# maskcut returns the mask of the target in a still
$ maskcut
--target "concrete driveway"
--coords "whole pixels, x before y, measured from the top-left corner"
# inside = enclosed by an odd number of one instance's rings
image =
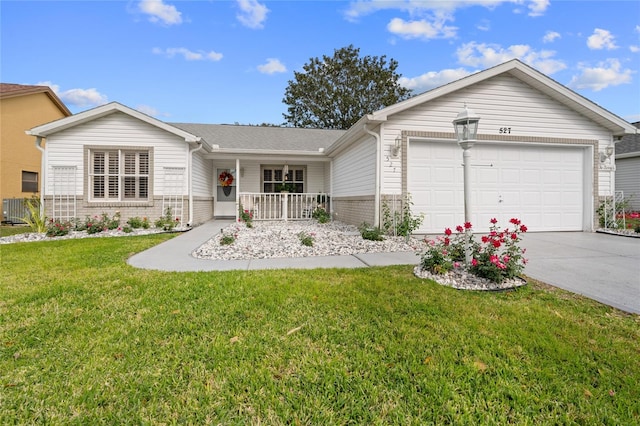
[[[577,232],[550,232],[548,233],[528,233],[523,235],[522,247],[527,249],[525,256],[529,261],[524,270],[525,275],[549,284],[590,298],[628,312],[640,313],[640,238],[617,236],[599,233]]]

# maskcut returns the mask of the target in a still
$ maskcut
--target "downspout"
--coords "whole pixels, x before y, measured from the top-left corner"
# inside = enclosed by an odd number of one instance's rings
[[[37,149],[41,152],[41,179],[40,186],[41,184],[40,197],[40,207],[41,205],[40,213],[41,219],[44,220],[45,216],[45,206],[44,202],[45,198],[44,196],[46,184],[46,149],[42,147],[42,136],[36,136],[35,145]]]
[[[188,163],[188,186],[189,208],[189,219],[187,225],[189,227],[191,227],[193,222],[193,193],[192,189],[193,185],[192,178],[193,180],[192,163],[193,153],[198,151],[203,148],[203,144],[201,140],[197,140],[197,147],[189,150]]]
[[[366,122],[363,126],[364,131],[368,134],[374,137],[376,141],[376,163],[375,184],[374,207],[374,226],[380,226],[380,213],[381,183],[381,178],[380,174],[381,168],[380,166],[381,162],[381,156],[380,135],[371,131],[367,128]]]

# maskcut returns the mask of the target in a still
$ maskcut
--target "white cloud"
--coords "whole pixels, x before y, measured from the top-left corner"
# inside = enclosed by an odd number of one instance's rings
[[[98,92],[95,88],[85,89],[75,88],[77,89],[71,89],[60,93],[59,96],[64,102],[80,107],[91,107],[105,104],[109,101],[106,96]]]
[[[561,61],[553,58],[556,52],[548,50],[535,51],[529,45],[513,45],[506,48],[493,44],[470,42],[463,45],[457,49],[456,53],[459,62],[463,65],[479,68],[488,68],[513,59],[518,59],[546,74],[550,75],[566,68],[566,65]]]
[[[447,38],[454,38],[458,27],[446,26],[444,21],[440,20],[440,21],[429,22],[425,20],[404,21],[403,19],[397,18],[393,18],[387,26],[388,31],[401,37],[407,39],[412,39],[419,38],[424,39]]]
[[[106,95],[102,94],[94,88],[86,89],[82,89],[78,88],[61,91],[60,86],[48,81],[36,83],[39,85],[49,86],[64,103],[71,106],[82,107],[94,107],[108,103],[108,99]]]
[[[602,29],[596,28],[591,36],[588,37],[587,41],[587,45],[590,49],[597,50],[603,50],[601,49],[611,50],[616,49],[615,38],[609,31]]]
[[[610,59],[605,62],[599,64],[595,67],[589,67],[583,63],[579,65],[581,73],[573,77],[568,86],[577,89],[588,89],[596,92],[611,86],[618,86],[616,85],[631,83],[633,71],[630,69],[622,69],[620,62],[616,59]]]
[[[630,44],[629,49],[632,53],[639,53],[640,51],[640,46],[632,45],[631,46]]]
[[[140,0],[139,7],[140,11],[148,15],[151,22],[157,23],[159,22],[168,25],[180,24],[183,22],[181,14],[173,5],[164,4],[162,0]]]
[[[237,4],[242,12],[236,15],[237,19],[245,26],[254,29],[260,29],[264,27],[264,22],[266,19],[269,9],[264,4],[260,4],[257,0],[237,0]]]
[[[561,38],[561,36],[558,32],[552,31],[547,31],[543,38],[543,42],[546,43],[551,43],[555,41],[557,39]]]
[[[529,11],[529,16],[535,17],[543,15],[551,2],[548,0],[531,0],[528,5]]]
[[[264,74],[268,74],[283,73],[287,71],[285,65],[281,63],[278,59],[272,58],[268,58],[266,64],[260,65],[257,67],[260,72]]]
[[[183,47],[177,48],[172,48],[162,49],[157,47],[152,49],[152,53],[165,56],[168,58],[172,58],[177,55],[182,56],[185,60],[190,61],[202,61],[200,60],[218,61],[223,58],[223,54],[212,51],[208,52],[200,51],[195,52]]]
[[[447,69],[436,72],[436,71],[429,72],[413,78],[400,77],[398,81],[399,84],[404,87],[412,90],[416,93],[420,93],[443,85],[459,79],[471,74],[472,73],[462,68],[456,69]]]
[[[147,115],[154,117],[158,117],[160,116],[164,117],[168,117],[171,115],[168,113],[161,113],[160,111],[153,107],[148,105],[141,104],[135,107],[137,108],[135,109]]]

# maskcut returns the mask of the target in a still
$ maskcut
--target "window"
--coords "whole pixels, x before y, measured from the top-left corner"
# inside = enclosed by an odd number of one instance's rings
[[[22,171],[22,192],[26,192],[37,193],[38,191],[38,172]]]
[[[150,168],[148,151],[136,151],[115,149],[111,150],[101,150],[97,149],[89,151],[91,162],[89,171],[91,196],[92,200],[126,201],[145,200],[149,198],[149,176]]]
[[[263,166],[263,192],[270,193],[279,192],[285,190],[294,193],[304,193],[304,181],[305,169],[301,166]]]

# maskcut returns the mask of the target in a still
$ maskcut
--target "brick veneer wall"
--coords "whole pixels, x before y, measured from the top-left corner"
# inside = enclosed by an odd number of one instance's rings
[[[331,199],[331,201],[333,212],[333,219],[348,224],[357,226],[365,222],[373,225],[375,213],[375,198],[372,194],[371,196],[345,197],[336,197]]]
[[[126,205],[119,204],[101,203],[93,205],[87,204],[82,197],[76,197],[76,218],[83,220],[87,217],[100,216],[104,213],[110,217],[114,216],[116,212],[120,212],[121,220],[120,222],[123,226],[130,218],[134,217],[147,218],[152,224],[159,218],[164,215],[162,197],[155,197],[152,203],[133,203]],[[213,217],[213,197],[194,197],[194,225],[200,224],[205,222]],[[45,197],[45,213],[49,218],[53,217],[52,197]],[[189,215],[189,201],[186,196],[183,202],[183,212],[182,219],[185,226]]]

